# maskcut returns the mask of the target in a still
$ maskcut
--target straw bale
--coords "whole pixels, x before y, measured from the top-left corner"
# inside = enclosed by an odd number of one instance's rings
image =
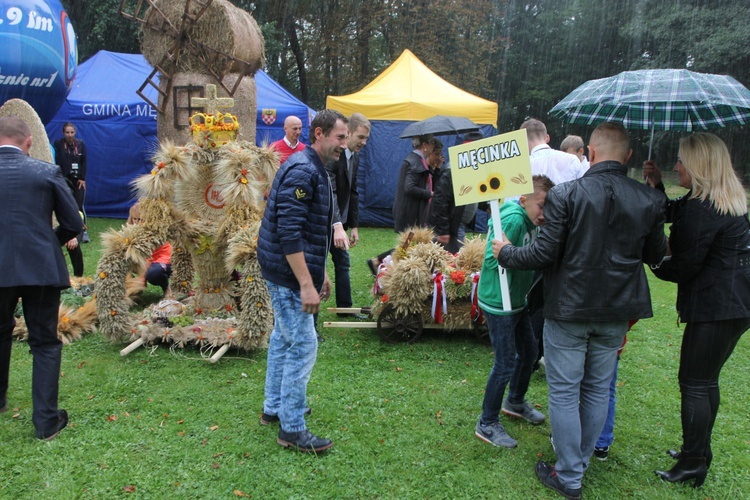
[[[210,60],[214,55],[212,51],[204,49],[200,45],[217,50],[249,64],[249,74],[254,74],[264,63],[264,40],[258,24],[249,13],[233,5],[227,0],[215,0],[187,34],[187,39],[184,43],[178,57],[175,70],[182,72],[195,72],[208,73],[200,57]],[[153,65],[160,64],[176,40],[165,30],[149,26],[161,26],[162,18],[152,9],[146,12],[147,24],[143,27],[142,51],[147,60]],[[185,7],[185,0],[153,0],[153,4],[168,18],[175,30],[180,30]],[[242,71],[231,58],[220,56],[210,63],[210,69],[219,74]],[[195,54],[185,45],[194,43]],[[190,10],[194,13],[199,8],[195,3]]]
[[[129,308],[130,304],[127,299],[126,278],[130,272],[130,264],[118,253],[110,253],[104,255],[99,261],[95,286],[96,303],[99,322],[99,330],[111,341],[121,341],[129,335],[128,326],[130,319]]]
[[[157,121],[158,138],[160,142],[170,141],[175,144],[192,144],[192,137],[189,127],[187,92],[177,92],[173,90],[164,113],[158,114]],[[254,144],[256,135],[257,103],[257,96],[255,79],[251,76],[247,76],[242,79],[234,95],[235,106],[231,108],[221,108],[222,113],[230,113],[234,115],[240,124],[240,128],[237,140],[243,139]],[[173,78],[173,86],[197,86],[205,88],[206,85],[217,83],[212,76],[196,72],[176,73]],[[239,75],[235,73],[230,73],[223,78],[224,83],[229,89],[233,87]],[[217,98],[229,97],[222,87],[217,84]],[[178,110],[178,125],[175,127],[175,105]],[[163,96],[159,95],[159,107],[163,106]]]
[[[408,253],[409,257],[413,257],[422,261],[430,272],[437,270],[442,270],[447,266],[448,260],[452,257],[443,247],[436,243],[432,242],[423,242],[411,246]]]
[[[135,188],[139,198],[149,198],[171,200],[174,196],[175,181],[188,179],[192,176],[194,169],[194,158],[193,149],[183,146],[178,146],[169,141],[161,143],[151,160],[153,166],[151,172],[138,177],[131,183]]]
[[[54,163],[49,145],[49,141],[44,127],[38,115],[31,105],[21,99],[10,99],[4,103],[0,109],[0,116],[4,117],[9,116],[16,116],[22,119],[26,123],[30,130],[32,138],[32,146],[29,153],[31,157],[50,163]]]
[[[260,220],[256,221],[249,221],[250,225],[239,230],[228,240],[228,250],[225,259],[225,265],[228,272],[240,265],[247,259],[256,255],[257,245],[257,238],[260,226]]]
[[[186,248],[182,245],[178,245],[173,248],[172,263],[173,274],[172,274],[170,286],[174,293],[181,294],[187,294],[193,291],[193,282],[195,271],[192,257]]]
[[[466,238],[464,246],[460,250],[456,258],[456,267],[471,273],[481,271],[486,248],[486,239],[481,234],[473,238]]]
[[[407,256],[396,263],[383,278],[383,289],[389,300],[399,314],[408,314],[418,311],[421,303],[427,299],[432,292],[431,273],[424,261],[418,257]]]
[[[254,255],[245,264],[242,270],[243,279],[240,284],[241,293],[240,298],[241,307],[238,318],[238,336],[234,341],[236,345],[246,350],[267,347],[269,338],[273,329],[274,319],[270,296],[264,280],[260,277],[260,267]]]
[[[443,323],[448,330],[471,329],[473,328],[473,323],[470,316],[472,305],[470,301],[458,301],[449,303],[448,310],[443,319]]]

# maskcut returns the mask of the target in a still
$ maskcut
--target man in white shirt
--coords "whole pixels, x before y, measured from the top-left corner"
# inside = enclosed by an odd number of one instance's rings
[[[548,144],[550,140],[545,124],[539,120],[531,118],[525,121],[520,128],[526,129],[530,154],[532,175],[545,175],[552,180],[555,185],[579,178],[582,174],[580,161],[577,156],[552,149]]]

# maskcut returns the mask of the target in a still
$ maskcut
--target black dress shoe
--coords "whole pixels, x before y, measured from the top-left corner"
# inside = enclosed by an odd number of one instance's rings
[[[46,431],[42,432],[37,431],[36,436],[39,439],[46,441],[50,441],[56,438],[59,433],[67,426],[69,419],[68,415],[66,410],[60,408],[57,424],[53,428]]]
[[[698,488],[704,483],[707,473],[706,459],[704,457],[698,458],[686,458],[681,457],[676,465],[668,471],[654,471],[661,479],[673,483],[678,482],[682,483],[694,479],[693,487]]]
[[[3,400],[1,404],[0,402],[0,413],[6,412],[8,409],[7,400]]]
[[[277,443],[287,448],[292,448],[298,451],[305,452],[312,452],[316,453],[324,451],[332,447],[334,444],[331,440],[318,437],[306,430],[298,432],[288,433],[280,429],[278,434]]]
[[[549,488],[568,499],[577,500],[581,498],[581,488],[570,488],[565,486],[561,481],[555,472],[554,467],[543,461],[538,461],[535,468],[535,471],[538,478],[545,486]]]

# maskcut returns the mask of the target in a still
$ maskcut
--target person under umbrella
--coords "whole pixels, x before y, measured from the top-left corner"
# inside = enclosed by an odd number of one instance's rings
[[[678,318],[685,326],[681,348],[678,378],[681,395],[682,446],[680,450],[667,452],[679,462],[668,471],[654,471],[661,479],[671,482],[683,482],[693,479],[695,488],[702,485],[713,459],[711,439],[720,401],[719,378],[722,369],[740,338],[750,327],[750,229],[746,194],[732,167],[729,151],[721,139],[711,133],[696,133],[681,139],[675,169],[678,173],[680,186],[690,190],[685,196],[670,201],[667,208],[667,222],[672,222],[669,240],[671,255],[659,265],[650,266],[659,279],[678,283],[677,302]],[[643,169],[649,184],[664,191],[660,170],[651,162],[646,162]]]

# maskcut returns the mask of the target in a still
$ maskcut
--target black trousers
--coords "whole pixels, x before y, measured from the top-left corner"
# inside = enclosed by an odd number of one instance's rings
[[[152,263],[147,270],[145,276],[147,282],[154,285],[162,288],[163,293],[165,293],[169,285],[169,279],[172,273],[171,264]]]
[[[68,249],[68,251],[73,269],[74,276],[78,277],[82,277],[84,273],[84,260],[81,245],[80,238],[79,241],[79,245],[74,249]]]
[[[683,433],[683,456],[687,458],[700,458],[711,454],[711,437],[720,402],[720,394],[718,380],[722,368],[732,353],[742,334],[750,328],[750,318],[723,321],[686,323],[680,354],[679,380],[681,395],[681,417]]]
[[[57,287],[38,286],[0,287],[0,401],[5,400],[7,396],[12,343],[12,333],[15,326],[15,320],[13,314],[19,298],[22,302],[24,316],[28,331],[28,344],[33,355],[32,394],[33,412],[32,421],[38,433],[43,433],[54,427],[58,421],[59,414],[57,406],[62,344],[57,335],[57,327],[60,299],[60,291]]]

